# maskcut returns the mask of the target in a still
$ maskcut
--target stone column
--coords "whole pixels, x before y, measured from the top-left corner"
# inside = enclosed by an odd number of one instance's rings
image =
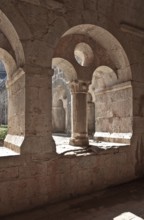
[[[72,128],[70,141],[70,145],[79,146],[84,146],[84,147],[89,145],[88,136],[87,116],[87,99],[88,83],[84,82],[79,82],[77,83],[71,83],[70,87],[71,89],[71,122]]]
[[[26,80],[25,78],[26,83],[25,100],[25,141],[22,149],[22,153],[24,154],[28,153],[47,154],[45,153],[51,154],[56,152],[55,148],[55,144],[52,137],[52,92],[51,94],[52,86],[52,78],[53,70],[52,70],[45,68],[35,67],[34,71],[30,65],[27,69]]]
[[[43,68],[30,66],[25,66],[25,70],[19,69],[15,74],[15,78],[7,82],[8,94],[8,101],[9,105],[8,112],[8,133],[5,139],[4,146],[22,154],[37,154],[40,158],[42,154],[43,155],[52,155],[56,153],[55,145],[54,141],[52,137],[52,123],[51,119],[52,99],[51,87],[53,70],[47,68]]]

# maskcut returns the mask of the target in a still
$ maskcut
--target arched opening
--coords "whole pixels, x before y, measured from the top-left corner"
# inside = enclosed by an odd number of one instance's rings
[[[107,88],[113,87],[112,86],[117,84],[118,79],[116,74],[110,67],[106,66],[100,66],[94,71],[92,79],[92,89],[96,91],[95,92],[101,91]]]
[[[23,66],[25,62],[25,58],[23,48],[18,35],[14,27],[10,21],[2,11],[0,9],[0,33],[4,34],[13,51],[14,51],[14,53],[16,60],[17,68],[22,67],[23,67]]]
[[[1,68],[5,69],[6,74],[5,83],[7,90],[7,98],[8,114],[7,115],[8,132],[4,141],[4,145],[7,149],[8,154],[2,152],[0,156],[15,155],[21,153],[21,147],[24,141],[25,133],[25,78],[25,74],[22,68],[25,62],[24,54],[21,42],[16,31],[15,31],[14,27],[4,13],[0,9],[0,34],[1,38],[0,47],[0,60],[2,64]]]
[[[23,122],[19,120],[20,116],[22,118],[19,106],[19,102],[24,94],[21,97],[21,94],[19,93],[14,92],[16,88],[18,88],[13,81],[14,79],[14,75],[20,73],[21,71],[22,70],[17,71],[17,69],[15,61],[11,55],[5,50],[1,48],[0,49],[1,70],[1,74],[5,77],[4,78],[1,83],[0,87],[1,91],[2,91],[0,95],[1,103],[1,108],[4,108],[4,113],[2,109],[1,121],[2,119],[1,124],[6,124],[7,124],[7,128],[8,130],[4,134],[8,133],[5,138],[5,139],[1,140],[4,147],[0,149],[3,151],[1,155],[3,156],[10,155],[18,155],[16,154],[21,152],[19,148],[15,142],[11,143],[11,138],[14,137],[14,133],[16,132],[17,136],[15,134],[15,138],[17,137],[16,141],[19,140],[19,144],[23,142],[23,138],[17,134],[22,131],[23,125],[24,127]],[[5,147],[6,147],[10,149],[11,150],[5,150],[4,146]],[[21,103],[21,108],[23,108],[24,103]],[[18,132],[15,131],[18,130]],[[3,125],[1,126],[4,127]],[[6,129],[6,125],[5,126]]]
[[[77,80],[77,74],[75,69],[73,65],[68,61],[62,58],[58,57],[54,57],[52,61],[52,67],[54,70],[54,72],[58,70],[58,73],[62,79],[63,77],[67,83],[70,82]],[[54,80],[54,75],[53,78]]]
[[[91,67],[93,66],[94,70],[98,67],[103,65],[108,66],[116,71],[118,79],[118,83],[130,80],[132,79],[132,76],[128,58],[125,52],[125,51],[119,41],[109,32],[105,29],[101,27],[95,25],[89,24],[83,24],[81,25],[75,26],[64,33],[64,34],[60,40],[56,50],[56,55],[61,54],[61,56],[67,58],[67,60],[71,60],[71,61],[77,71],[75,64],[76,66],[75,58],[72,59],[75,48],[79,43],[84,43],[88,45],[91,49],[92,51],[90,56],[86,56],[88,61],[91,56],[90,61],[91,60],[93,59],[93,62],[91,62]],[[93,73],[92,71],[91,73],[89,73],[90,80],[91,80]],[[64,51],[66,50],[64,49],[68,47],[69,44],[69,46],[68,50]],[[79,73],[77,73],[79,78],[80,77],[81,77]],[[83,69],[83,71],[85,67],[82,67]],[[63,48],[63,50],[60,49]],[[64,53],[67,52],[69,53]]]
[[[122,46],[114,36],[106,30],[97,26],[88,24],[86,25],[79,25],[74,27],[69,30],[62,36],[57,45],[54,53],[53,62],[57,66],[58,64],[63,71],[63,76],[69,86],[71,94],[71,123],[72,127],[71,131],[70,145],[85,147],[89,146],[88,133],[94,133],[95,131],[94,137],[97,142],[102,140],[107,141],[120,142],[129,144],[132,136],[132,113],[133,109],[132,104],[132,87],[131,83],[132,77],[129,62],[126,54]],[[89,90],[92,92],[93,102],[88,94]],[[128,129],[126,129],[125,123],[128,123]],[[101,137],[107,136],[103,139]],[[129,110],[122,110],[127,109]]]

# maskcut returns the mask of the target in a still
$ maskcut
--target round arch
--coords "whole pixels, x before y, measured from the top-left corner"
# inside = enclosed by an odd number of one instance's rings
[[[95,25],[89,24],[81,24],[83,25],[78,25],[71,28],[63,34],[59,41],[55,50],[54,57],[58,57],[67,61],[73,66],[77,74],[77,81],[84,81],[89,83],[91,81],[93,76],[96,78],[96,82],[98,85],[98,90],[102,90],[100,92],[94,91],[90,88],[95,97],[95,103],[96,131],[95,133],[99,135],[99,132],[103,134],[116,132],[118,135],[122,133],[132,133],[132,97],[124,96],[132,91],[132,86],[130,81],[132,80],[132,75],[130,65],[128,58],[124,49],[118,40],[108,31],[101,27]],[[86,51],[79,47],[76,51],[76,55],[74,52],[76,47],[80,43],[84,43],[90,46],[92,53],[87,53],[87,47]],[[75,135],[79,132],[76,127],[72,126],[74,127],[71,142],[73,144],[75,139]],[[81,62],[77,62],[76,58],[77,56],[81,58],[81,56],[87,65],[81,65]],[[112,86],[116,85],[117,86],[104,92],[104,89]],[[87,121],[83,118],[80,123]],[[84,105],[87,99],[83,99]],[[65,73],[69,76],[69,71]],[[84,128],[86,131],[86,122]],[[72,76],[69,81],[73,80]],[[126,122],[127,126],[123,126]],[[95,56],[88,56],[92,54]],[[129,111],[125,111],[126,108]]]
[[[73,62],[74,60],[74,52],[75,51],[71,52],[71,57],[70,57],[66,54],[70,52],[70,47],[72,47],[72,49],[76,46],[78,42],[82,44],[82,39],[83,40],[87,41],[84,43],[93,44],[92,50],[93,49],[94,49],[93,54],[94,52],[95,58],[92,65],[90,67],[95,66],[95,70],[98,66],[110,66],[117,74],[118,81],[119,83],[131,80],[132,79],[132,75],[128,58],[124,49],[120,43],[110,32],[103,28],[92,24],[80,24],[82,25],[78,25],[71,28],[63,34],[61,38],[61,42],[58,43],[57,47],[59,47],[60,45],[60,50],[57,48],[56,53],[61,54],[63,58],[66,57]],[[69,44],[69,47],[66,45],[64,49],[64,44]],[[82,66],[83,70],[86,70],[85,66]],[[97,61],[97,56],[101,57]],[[87,72],[88,71],[92,69],[87,68]],[[68,49],[66,52],[65,48],[69,48]],[[67,56],[64,56],[64,52],[65,54]],[[62,42],[63,46],[61,46]],[[102,58],[105,57],[105,59]],[[71,46],[70,44],[71,41]]]
[[[7,75],[7,79],[9,80],[12,76],[12,74],[16,72],[17,68],[16,62],[15,61],[11,55],[5,50],[1,48],[0,49],[0,59],[3,63],[4,64]]]
[[[112,86],[118,83],[118,80],[117,75],[110,67],[106,66],[100,66],[97,68],[96,69],[93,74],[92,83],[92,89],[94,89],[96,91],[102,90]]]
[[[14,27],[10,21],[4,13],[0,10],[0,31],[2,31],[2,32],[7,38],[10,43],[10,44],[14,51],[16,58],[16,62],[18,67],[22,67],[23,66],[25,62],[25,58],[23,48],[18,35]]]
[[[56,57],[57,58],[53,58],[52,61],[52,68],[56,67],[62,70],[65,76],[66,81],[72,81],[77,80],[77,74],[75,69],[72,64],[68,61],[62,58]]]

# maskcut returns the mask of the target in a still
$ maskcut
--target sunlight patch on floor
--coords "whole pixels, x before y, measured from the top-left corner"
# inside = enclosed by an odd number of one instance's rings
[[[144,220],[143,218],[141,218],[130,212],[127,212],[123,213],[113,219],[114,220]]]

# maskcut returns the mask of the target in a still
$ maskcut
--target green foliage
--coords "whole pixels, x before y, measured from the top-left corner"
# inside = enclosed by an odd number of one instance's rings
[[[0,128],[0,140],[4,140],[6,135],[7,135],[7,129],[8,131],[7,125],[1,125]]]

